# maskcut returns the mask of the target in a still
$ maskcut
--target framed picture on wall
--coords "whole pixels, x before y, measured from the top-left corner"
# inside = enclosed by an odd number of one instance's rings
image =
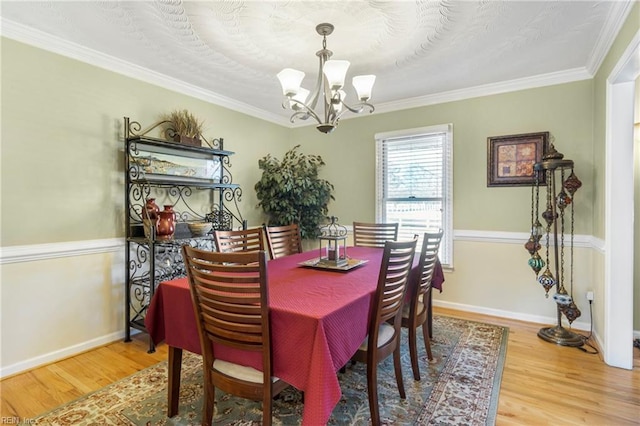
[[[549,132],[538,132],[525,134],[490,137],[487,140],[487,187],[502,186],[529,186],[535,183],[534,163],[542,161],[543,156],[547,153],[549,141]],[[544,184],[544,176],[541,176],[540,182]]]

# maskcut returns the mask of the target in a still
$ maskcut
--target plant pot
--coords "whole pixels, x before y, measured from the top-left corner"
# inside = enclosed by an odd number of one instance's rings
[[[178,134],[175,134],[173,138],[174,141],[185,145],[196,146],[202,146],[200,137],[189,137]]]

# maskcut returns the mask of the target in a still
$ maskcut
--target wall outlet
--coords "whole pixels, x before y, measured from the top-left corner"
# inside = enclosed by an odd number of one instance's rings
[[[591,302],[592,301],[594,300],[594,292],[592,291],[587,291],[586,295],[586,299]]]

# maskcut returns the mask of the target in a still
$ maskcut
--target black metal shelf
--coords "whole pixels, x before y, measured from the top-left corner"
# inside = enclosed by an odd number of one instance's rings
[[[187,244],[191,241],[209,241],[213,242],[212,234],[205,236],[195,236],[182,238],[160,239],[153,240],[143,237],[127,237],[127,241],[132,242],[143,245],[146,244],[153,244],[156,246],[181,246]]]
[[[188,178],[176,176],[164,175],[152,175],[146,174],[144,178],[130,180],[131,184],[146,185],[158,187],[166,187],[183,186],[204,189],[235,189],[240,187],[239,184],[217,182],[213,180],[194,178]]]
[[[234,152],[226,150],[200,146],[193,146],[167,140],[145,136],[132,136],[127,139],[129,143],[142,144],[146,146],[158,148],[158,151],[154,150],[153,152],[164,152],[167,150],[172,150],[180,152],[183,155],[188,155],[188,153],[219,156],[230,156],[236,154]]]
[[[232,229],[234,221],[246,226],[237,206],[242,194],[240,186],[232,182],[229,157],[235,153],[223,149],[223,139],[214,139],[209,146],[193,146],[151,136],[151,132],[157,133],[168,123],[158,122],[142,132],[140,124],[125,117],[124,121],[125,227],[126,231],[125,274],[125,341],[129,341],[131,328],[147,332],[144,321],[148,307],[160,282],[171,280],[186,275],[180,248],[186,244],[210,250],[214,249],[212,235],[192,236],[186,224],[190,222],[212,222],[212,229]],[[177,219],[174,235],[171,239],[155,239],[155,231],[142,219],[147,198],[156,198],[160,205],[173,205]],[[154,346],[150,340],[148,349],[153,352]]]

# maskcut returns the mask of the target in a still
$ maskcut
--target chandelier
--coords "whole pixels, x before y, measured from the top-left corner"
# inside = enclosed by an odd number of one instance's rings
[[[276,74],[281,84],[285,98],[282,107],[294,111],[290,118],[292,123],[297,119],[305,120],[311,117],[317,121],[317,129],[324,133],[329,133],[335,129],[341,116],[346,112],[361,113],[366,109],[371,113],[375,110],[374,106],[368,102],[375,79],[375,75],[362,75],[353,77],[352,84],[356,90],[359,102],[350,106],[345,101],[346,93],[343,89],[346,73],[350,65],[350,61],[342,60],[330,60],[333,52],[326,48],[326,37],[334,31],[334,25],[327,23],[322,23],[316,26],[316,30],[319,35],[323,36],[322,49],[315,53],[319,58],[319,68],[316,86],[311,97],[307,99],[310,92],[300,86],[306,73],[290,68],[286,68]],[[316,108],[319,102],[323,105],[323,112],[317,112]]]

